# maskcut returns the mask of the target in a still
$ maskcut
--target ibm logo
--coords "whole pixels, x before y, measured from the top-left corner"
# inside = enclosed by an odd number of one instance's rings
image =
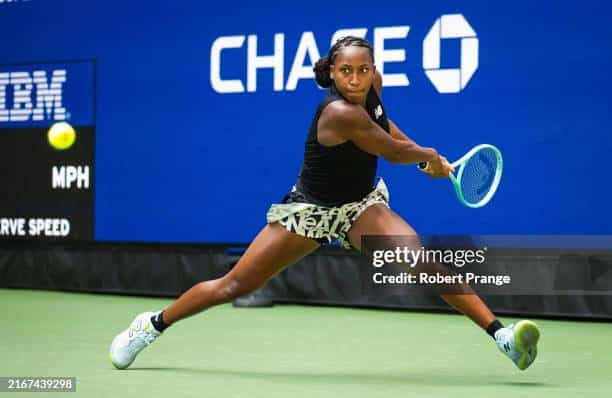
[[[67,72],[63,69],[52,71],[50,82],[46,70],[41,70],[30,72],[23,71],[19,72],[8,72],[0,73],[0,122],[18,122],[52,120],[57,121],[66,120],[67,112],[62,103],[63,85],[67,79]],[[13,103],[7,107],[8,88],[12,88]]]

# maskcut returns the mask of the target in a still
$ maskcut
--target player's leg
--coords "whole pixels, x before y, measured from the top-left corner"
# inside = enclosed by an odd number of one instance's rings
[[[521,321],[506,328],[500,323],[482,300],[473,291],[467,284],[462,284],[452,289],[463,293],[459,294],[441,294],[442,298],[451,306],[471,319],[495,339],[499,349],[509,357],[510,357],[519,369],[524,370],[534,361],[537,354],[537,344],[539,337],[539,331],[536,325],[530,321]],[[361,251],[361,237],[369,235],[410,236],[415,238],[411,243],[417,243],[415,249],[421,248],[415,230],[399,216],[386,206],[381,204],[377,204],[367,208],[353,224],[348,233],[348,237],[352,245]]]
[[[168,325],[204,310],[214,305],[231,301],[236,298],[247,294],[262,286],[268,279],[284,268],[298,261],[319,246],[317,242],[288,231],[278,223],[266,225],[229,273],[221,278],[196,284],[182,295],[163,312],[163,321]]]
[[[416,250],[420,247],[417,235],[414,229],[393,211],[386,206],[379,204],[368,207],[353,224],[348,234],[351,244],[360,251],[361,247],[361,237],[364,235],[380,235],[413,236]],[[485,329],[495,320],[495,316],[478,296],[474,294],[465,294],[441,294],[441,296],[447,303],[460,312],[466,315],[482,328]],[[467,285],[459,288],[465,292],[471,292],[472,289]]]
[[[296,262],[320,246],[317,242],[288,231],[277,222],[264,227],[231,271],[221,278],[198,283],[184,293],[164,311],[156,313],[146,312],[138,315],[128,328],[115,337],[111,345],[109,356],[114,366],[120,369],[127,368],[134,360],[139,352],[154,341],[166,327],[173,323],[202,311],[212,306],[230,301],[255,290],[261,286],[271,277],[284,268]]]

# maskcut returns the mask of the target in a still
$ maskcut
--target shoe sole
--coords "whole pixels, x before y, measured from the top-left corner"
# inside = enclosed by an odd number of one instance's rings
[[[515,331],[515,340],[516,346],[522,354],[517,366],[521,370],[525,370],[533,363],[537,356],[537,345],[540,335],[539,327],[533,321],[524,320],[517,323],[514,329]]]

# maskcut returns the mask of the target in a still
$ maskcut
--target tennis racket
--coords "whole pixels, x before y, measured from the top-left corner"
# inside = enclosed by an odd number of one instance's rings
[[[464,205],[471,208],[478,208],[484,206],[491,200],[499,185],[501,178],[503,166],[503,159],[500,150],[491,144],[482,144],[474,147],[463,156],[452,164],[456,171],[457,177],[452,173],[448,174],[453,185],[459,201]],[[417,166],[423,170],[427,167],[427,162],[422,162]]]

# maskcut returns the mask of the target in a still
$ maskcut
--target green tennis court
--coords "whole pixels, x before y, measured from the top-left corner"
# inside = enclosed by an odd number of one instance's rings
[[[498,351],[491,338],[462,316],[338,308],[297,306],[281,306],[259,309],[239,309],[224,305],[183,321],[170,329],[140,355],[128,370],[115,370],[108,359],[108,347],[115,334],[126,327],[138,312],[161,309],[171,301],[166,299],[18,290],[0,290],[3,318],[0,330],[0,376],[76,376],[78,392],[63,394],[69,396],[134,397],[445,397],[526,397],[606,396],[612,389],[610,362],[612,358],[611,329],[610,324],[543,320],[538,321],[542,331],[539,357],[530,369],[522,373]],[[17,396],[40,396],[36,393],[21,393]],[[515,319],[501,319],[507,324]]]

